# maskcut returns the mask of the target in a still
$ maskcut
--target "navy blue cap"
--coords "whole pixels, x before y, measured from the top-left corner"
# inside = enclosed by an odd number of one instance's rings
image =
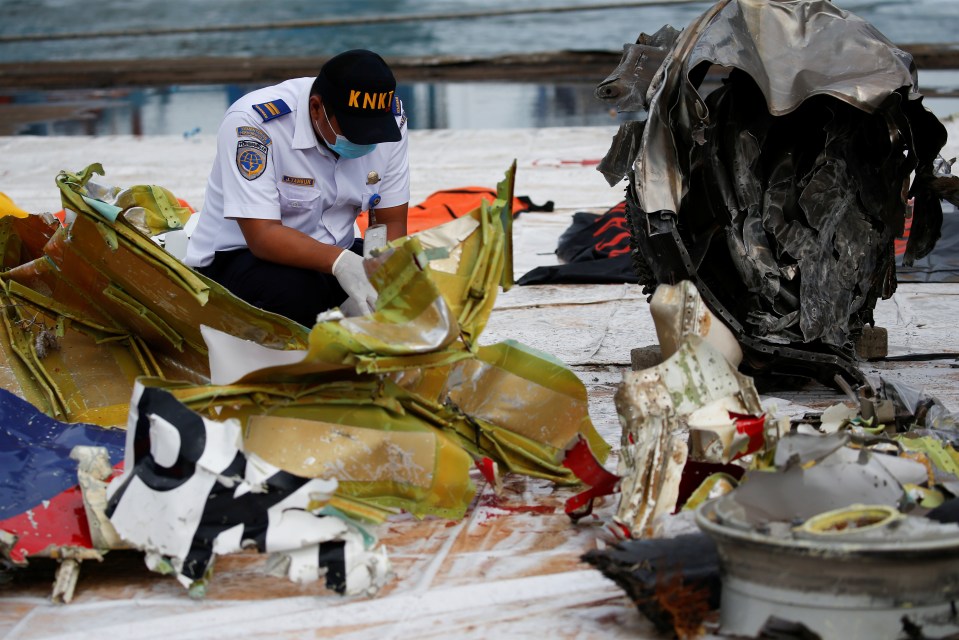
[[[328,60],[322,67],[314,85],[326,106],[335,116],[343,135],[350,141],[357,144],[369,144],[400,141],[401,135],[393,110],[396,82],[392,72],[382,57],[372,51],[357,49],[341,53]]]

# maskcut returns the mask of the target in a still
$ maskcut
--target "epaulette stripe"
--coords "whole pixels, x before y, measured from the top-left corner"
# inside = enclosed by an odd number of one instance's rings
[[[282,99],[278,99],[269,102],[253,105],[253,109],[262,117],[265,122],[292,112],[290,108]]]

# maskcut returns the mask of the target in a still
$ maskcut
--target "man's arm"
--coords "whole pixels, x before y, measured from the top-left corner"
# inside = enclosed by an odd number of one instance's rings
[[[385,225],[387,229],[387,240],[392,241],[407,235],[407,226],[408,202],[404,204],[375,210],[376,223]]]
[[[250,251],[258,258],[283,265],[309,269],[324,273],[332,273],[332,266],[343,249],[323,243],[295,229],[285,226],[278,220],[247,218],[236,218]],[[406,223],[405,214],[406,205],[401,205],[404,209],[403,220],[404,232]]]

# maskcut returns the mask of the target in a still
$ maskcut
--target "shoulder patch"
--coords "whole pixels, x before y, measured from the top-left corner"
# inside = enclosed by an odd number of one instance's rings
[[[392,111],[393,115],[398,116],[403,115],[403,108],[402,103],[399,97],[393,96]]]
[[[263,123],[285,115],[291,113],[290,107],[281,99],[277,99],[271,101],[259,104],[253,105],[253,109],[263,118]]]
[[[268,134],[259,128],[250,126],[241,126],[236,128],[237,136],[239,138],[253,138],[266,145],[271,145],[271,139]]]
[[[236,165],[241,175],[247,180],[252,181],[262,175],[266,168],[269,148],[265,145],[253,140],[239,140],[237,145],[236,156]]]

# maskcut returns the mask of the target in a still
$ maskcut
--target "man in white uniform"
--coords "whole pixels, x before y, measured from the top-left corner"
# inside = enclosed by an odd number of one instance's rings
[[[185,262],[254,306],[289,317],[308,327],[314,325],[317,313],[339,305],[354,313],[371,313],[377,297],[362,268],[362,240],[354,238],[354,221],[359,213],[375,206],[376,221],[386,225],[388,241],[405,235],[410,190],[406,117],[395,93],[395,78],[383,58],[367,50],[349,50],[324,63],[317,78],[298,78],[247,94],[230,107],[217,134],[217,154],[208,182],[204,205],[187,250]]]

